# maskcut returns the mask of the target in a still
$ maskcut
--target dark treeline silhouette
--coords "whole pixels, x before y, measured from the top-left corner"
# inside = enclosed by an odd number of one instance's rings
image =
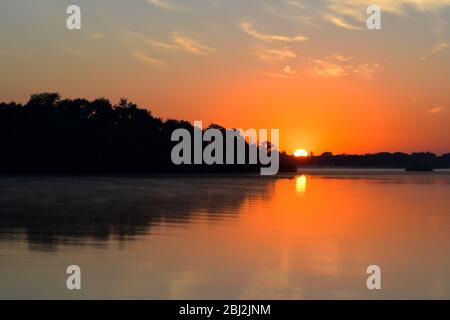
[[[255,172],[260,170],[260,165],[187,165],[175,166],[171,160],[171,150],[178,143],[171,141],[172,132],[180,127],[190,131],[193,138],[194,127],[188,122],[170,119],[166,121],[153,116],[149,110],[141,108],[123,98],[114,106],[106,99],[102,98],[91,101],[84,99],[63,99],[56,93],[33,94],[25,105],[14,103],[0,103],[0,173],[161,173],[184,172]],[[294,169],[294,162],[286,154],[282,154],[280,161],[282,168]],[[214,123],[213,128],[225,129]],[[248,159],[249,144],[245,143]],[[224,145],[224,155],[226,150]]]
[[[335,167],[346,168],[397,168],[406,169],[410,168],[414,171],[426,171],[427,168],[441,169],[446,168],[450,168],[450,153],[439,156],[433,153],[428,152],[424,152],[408,154],[399,152],[393,153],[386,152],[361,155],[348,155],[346,154],[334,155],[328,151],[318,156],[313,155],[304,159],[298,159],[297,162],[299,167],[327,167],[331,168]]]
[[[123,98],[114,106],[108,99],[101,98],[91,101],[84,99],[62,99],[58,93],[34,93],[26,104],[10,103],[0,103],[0,173],[65,173],[69,174],[86,173],[90,174],[153,173],[228,172],[260,172],[260,165],[173,165],[171,158],[172,149],[179,142],[171,142],[171,136],[174,130],[181,128],[187,129],[194,137],[194,128],[190,122],[171,119],[165,121],[152,115],[149,110],[141,108]],[[334,155],[328,152],[315,156],[299,159],[282,152],[280,156],[280,171],[296,171],[296,167],[392,168],[450,168],[450,153],[439,156],[429,152],[408,154],[402,153],[383,153],[360,155]],[[245,141],[246,155],[246,163],[248,163],[250,145]],[[208,127],[218,129],[224,133],[226,129],[216,124],[212,124]],[[235,164],[237,159],[237,146],[235,146]],[[225,159],[227,151],[225,144],[223,151]],[[192,160],[194,153],[191,148]],[[203,142],[203,148],[208,143]]]

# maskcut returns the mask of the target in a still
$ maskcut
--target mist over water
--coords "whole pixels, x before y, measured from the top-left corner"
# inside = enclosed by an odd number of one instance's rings
[[[0,298],[55,298],[72,299],[85,298],[192,299],[339,299],[450,298],[450,201],[450,173],[409,174],[398,172],[347,172],[311,173],[273,178],[248,175],[236,176],[208,175],[204,176],[108,177],[0,177]],[[75,292],[66,290],[66,267],[73,264],[80,265],[82,272],[82,290]],[[382,291],[369,291],[366,286],[366,268],[374,263],[382,269]]]

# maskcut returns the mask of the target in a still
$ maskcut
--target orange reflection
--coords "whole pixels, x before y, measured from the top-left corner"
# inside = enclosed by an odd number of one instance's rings
[[[296,189],[297,193],[302,194],[302,195],[306,192],[307,180],[307,179],[305,175],[302,175],[296,178]]]

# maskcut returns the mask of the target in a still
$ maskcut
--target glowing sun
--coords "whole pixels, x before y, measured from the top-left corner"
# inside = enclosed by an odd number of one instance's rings
[[[295,151],[294,154],[295,157],[308,157],[308,152],[306,150],[302,149],[299,149]]]

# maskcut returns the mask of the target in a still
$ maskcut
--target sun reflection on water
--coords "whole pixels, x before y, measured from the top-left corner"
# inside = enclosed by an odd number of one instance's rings
[[[296,189],[297,193],[304,194],[306,191],[307,179],[305,175],[302,175],[296,178]]]

